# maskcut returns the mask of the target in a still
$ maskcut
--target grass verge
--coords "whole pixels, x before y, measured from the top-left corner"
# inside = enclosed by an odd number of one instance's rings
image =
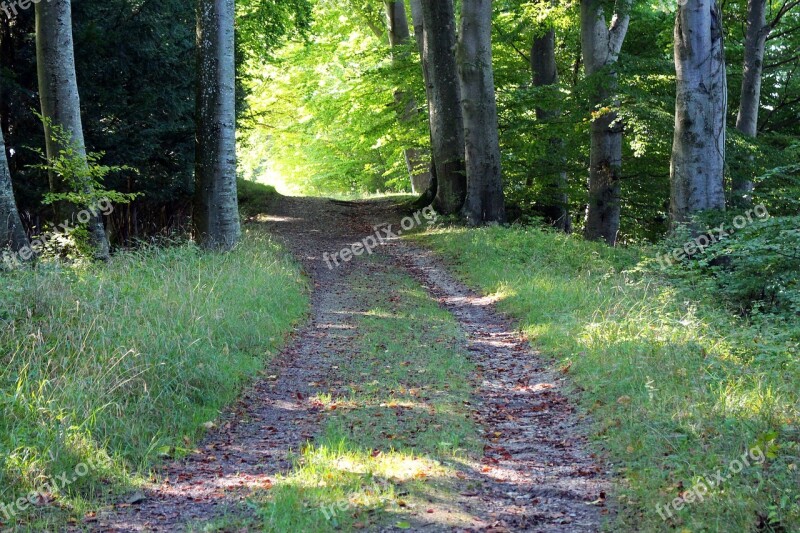
[[[596,422],[595,441],[616,468],[621,510],[615,530],[638,531],[800,531],[800,494],[798,413],[800,406],[800,362],[797,339],[767,325],[750,323],[717,305],[713,294],[692,292],[692,287],[666,278],[643,265],[643,253],[634,249],[613,249],[555,233],[527,228],[444,229],[415,237],[441,253],[470,285],[501,297],[500,309],[519,319],[536,346],[559,359],[560,368],[571,375],[584,406]]]
[[[237,250],[227,255],[205,254],[189,245],[119,254],[107,266],[76,268],[46,267],[0,275],[0,449],[0,524],[39,530],[82,519],[96,501],[140,482],[152,464],[161,458],[181,455],[203,431],[203,424],[214,419],[280,346],[307,308],[306,286],[297,268],[263,232],[250,229]],[[25,496],[30,493],[34,504],[25,505]]]
[[[238,200],[240,213],[245,217],[252,217],[269,212],[273,202],[279,197],[277,190],[271,186],[248,180],[238,179],[237,184]]]

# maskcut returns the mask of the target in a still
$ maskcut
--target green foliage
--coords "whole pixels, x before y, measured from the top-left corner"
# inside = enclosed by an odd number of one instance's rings
[[[80,517],[112,492],[143,481],[154,463],[165,457],[183,455],[203,429],[277,351],[307,307],[304,283],[296,265],[287,259],[280,248],[259,230],[250,229],[241,245],[230,254],[201,254],[194,246],[184,244],[165,249],[149,248],[117,255],[106,266],[83,269],[42,268],[0,275],[0,426],[0,501],[8,502],[42,487],[63,472],[71,473],[78,463],[92,460],[103,465],[56,495],[59,505],[40,507],[16,517],[33,530],[60,530],[66,515]]]
[[[52,192],[45,195],[42,201],[45,206],[65,200],[81,210],[106,202],[121,204],[129,203],[142,193],[122,193],[105,188],[104,181],[109,174],[123,171],[136,172],[133,168],[125,166],[107,166],[100,163],[105,154],[99,153],[86,153],[84,147],[76,145],[71,134],[59,125],[52,124],[49,118],[40,117],[48,128],[53,142],[59,147],[57,156],[49,158],[40,151],[39,154],[45,163],[34,166],[41,170],[52,173],[58,178],[58,182],[66,186],[66,191]]]
[[[248,114],[242,125],[248,131],[241,143],[245,157],[245,176],[263,179],[289,190],[319,194],[365,192],[403,191],[409,187],[403,154],[403,148],[427,145],[426,117],[421,108],[411,122],[400,125],[399,116],[412,96],[421,105],[425,97],[417,54],[397,54],[397,59],[392,61],[388,46],[365,25],[363,15],[346,2],[321,1],[316,3],[309,40],[304,43],[291,43],[279,52],[271,65],[257,64],[249,72]],[[398,90],[407,98],[399,103],[394,98]]]
[[[716,261],[723,266],[713,267],[709,277],[715,279],[723,293],[738,307],[772,315],[782,315],[787,325],[797,326],[797,318],[800,314],[800,216],[772,218],[764,224],[748,226],[722,246],[713,250],[710,255],[710,262]]]
[[[711,243],[703,252],[673,264],[669,272],[700,291],[718,294],[723,301],[734,310],[755,320],[770,321],[790,331],[797,331],[796,318],[800,312],[800,219],[798,212],[800,192],[800,166],[795,164],[771,170],[756,180],[756,188],[752,199],[756,207],[741,208],[721,213],[709,213],[697,218],[700,226],[709,229],[708,235],[718,237],[721,233],[711,228],[723,227],[725,235]],[[686,243],[693,242],[694,238],[688,230],[674,232],[659,248],[667,255],[675,249],[683,249]]]
[[[312,0],[243,0],[236,3],[236,14],[238,45],[247,62],[254,62],[259,65],[273,54],[286,37],[296,35],[303,36],[308,32],[311,22]]]
[[[747,214],[745,210],[742,214],[730,213],[707,219],[706,227],[716,228],[723,223],[731,234],[708,247],[701,253],[672,265],[671,274],[680,278],[697,290],[716,294],[733,309],[754,319],[767,318],[780,321],[783,327],[796,328],[795,322],[800,308],[800,216],[771,217],[766,220],[754,220],[739,229],[732,227],[731,220],[747,221]],[[694,240],[688,232],[678,232],[665,242],[663,249],[666,254],[675,248],[683,249],[684,244]]]

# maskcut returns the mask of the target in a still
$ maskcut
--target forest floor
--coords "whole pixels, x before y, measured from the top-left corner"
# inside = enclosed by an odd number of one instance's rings
[[[254,221],[286,243],[313,283],[311,316],[279,356],[218,422],[190,455],[164,466],[157,482],[103,512],[80,527],[101,531],[316,531],[351,530],[396,531],[598,531],[610,513],[605,500],[609,485],[604,467],[586,448],[587,425],[565,393],[565,376],[552,370],[552,360],[532,350],[523,333],[496,310],[492,299],[479,296],[457,281],[431,252],[398,238],[388,239],[373,252],[329,268],[323,253],[333,254],[376,234],[385,235],[389,224],[396,234],[404,213],[389,202],[340,202],[309,198],[279,198],[268,216]]]

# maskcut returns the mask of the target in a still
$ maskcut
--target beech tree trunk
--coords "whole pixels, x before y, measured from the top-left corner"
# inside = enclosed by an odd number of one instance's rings
[[[20,220],[14,196],[10,172],[7,160],[4,138],[0,129],[0,254],[7,249],[16,252],[29,245],[28,239]]]
[[[234,0],[198,0],[197,28],[198,78],[197,91],[196,186],[193,219],[196,240],[203,248],[223,251],[232,249],[240,239],[241,233],[237,194],[235,130],[236,126],[235,103],[235,65]]]
[[[437,182],[437,192],[433,207],[441,214],[450,215],[459,213],[464,205],[466,189],[464,129],[461,105],[461,94],[454,51],[456,47],[456,33],[453,0],[423,0],[421,4],[423,20],[423,62],[429,78],[429,107],[433,157]]]
[[[620,224],[620,173],[622,161],[622,139],[623,129],[618,120],[618,114],[613,109],[619,103],[607,101],[614,95],[617,85],[617,75],[615,68],[629,25],[631,0],[618,0],[610,26],[606,20],[603,0],[581,0],[581,42],[584,65],[587,77],[593,77],[597,85],[590,99],[598,115],[592,122],[591,129],[589,196],[585,228],[585,237],[590,240],[604,240],[611,245],[615,245]],[[609,108],[599,112],[600,106]]]
[[[745,38],[743,79],[742,83],[740,104],[736,124],[737,130],[748,137],[756,137],[757,133],[762,81],[763,64],[765,55],[766,41],[771,29],[766,20],[766,0],[748,0],[747,9],[747,24]]]
[[[727,88],[721,15],[716,0],[689,0],[683,5],[679,6],[674,30],[674,49],[677,79],[675,130],[671,167],[671,216],[673,223],[687,223],[693,214],[704,210],[725,208],[724,183],[724,162],[725,156]]]
[[[417,148],[409,148],[404,150],[404,155],[412,187],[412,193],[421,194],[430,189],[432,178],[430,171],[430,162],[426,157],[425,151]],[[410,41],[410,33],[404,0],[391,0],[385,2],[386,11],[389,28],[389,41],[392,48],[405,47]],[[413,120],[417,112],[418,105],[416,101],[401,91],[397,91],[394,97],[399,106],[405,104],[401,118],[401,122],[408,123]],[[398,56],[395,52],[392,57],[397,60]]]
[[[411,11],[415,41],[416,41],[422,68],[423,79],[426,95],[426,107],[428,111],[428,128],[430,139],[430,146],[433,147],[433,142],[430,123],[431,112],[432,86],[430,81],[432,77],[429,71],[429,66],[425,60],[424,39],[424,20],[422,12],[422,5],[421,0],[410,0]],[[431,180],[428,189],[422,193],[423,197],[419,200],[418,204],[425,204],[423,207],[431,204],[437,195],[438,183],[435,174],[435,154],[432,150],[429,167],[429,172]]]
[[[466,197],[463,211],[468,223],[475,226],[486,222],[505,222],[505,206],[502,179],[497,110],[492,59],[492,0],[462,0],[461,27],[458,46],[458,71],[461,84],[465,142],[465,159],[467,183]]]
[[[538,87],[552,86],[557,85],[559,80],[555,52],[555,30],[551,29],[544,34],[534,38],[531,53],[531,64],[534,85]],[[564,170],[560,170],[547,177],[552,181],[548,185],[543,203],[543,210],[551,225],[556,228],[567,233],[572,233],[572,224],[568,209],[567,174]],[[557,119],[561,114],[560,109],[544,109],[537,106],[536,111],[537,119],[544,123]],[[561,138],[553,137],[549,141],[553,154],[559,154],[563,153],[564,144]],[[565,162],[563,156],[558,155],[557,159],[563,166]]]
[[[69,136],[77,157],[83,160],[83,164],[88,165],[80,111],[80,102],[75,67],[70,0],[52,0],[37,3],[35,7],[37,67],[41,109],[45,121],[46,155],[49,160],[55,159],[63,148],[52,135],[52,127],[59,127]],[[110,254],[109,245],[101,215],[92,215],[87,225],[96,260],[107,260]],[[55,174],[50,172],[50,187],[53,192],[65,192],[64,185]],[[90,192],[91,184],[86,184],[84,192]]]
[[[422,66],[423,74],[427,96],[429,101],[431,93],[430,84],[430,73],[425,62],[424,35],[424,19],[422,11],[422,0],[410,0],[410,4],[414,34]]]
[[[771,29],[766,20],[766,0],[747,0],[747,25],[745,35],[743,76],[739,109],[735,128],[746,137],[757,138],[763,67],[766,45],[766,41]],[[733,191],[736,196],[748,199],[754,187],[752,180],[739,176],[733,183]]]
[[[389,39],[391,47],[395,47],[406,44],[410,39],[410,30],[407,22],[407,18],[404,1],[400,0],[388,0],[384,1],[387,19],[389,26]]]

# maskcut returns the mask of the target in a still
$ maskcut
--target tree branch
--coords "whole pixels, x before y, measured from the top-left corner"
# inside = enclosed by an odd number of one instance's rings
[[[774,29],[780,22],[783,17],[790,11],[794,8],[800,5],[800,0],[785,0],[782,6],[772,21],[768,24],[771,29]]]
[[[630,21],[630,13],[632,0],[619,0],[617,8],[614,13],[609,31],[609,50],[612,56],[616,57],[619,55],[627,33]],[[799,2],[800,0],[794,0]]]

